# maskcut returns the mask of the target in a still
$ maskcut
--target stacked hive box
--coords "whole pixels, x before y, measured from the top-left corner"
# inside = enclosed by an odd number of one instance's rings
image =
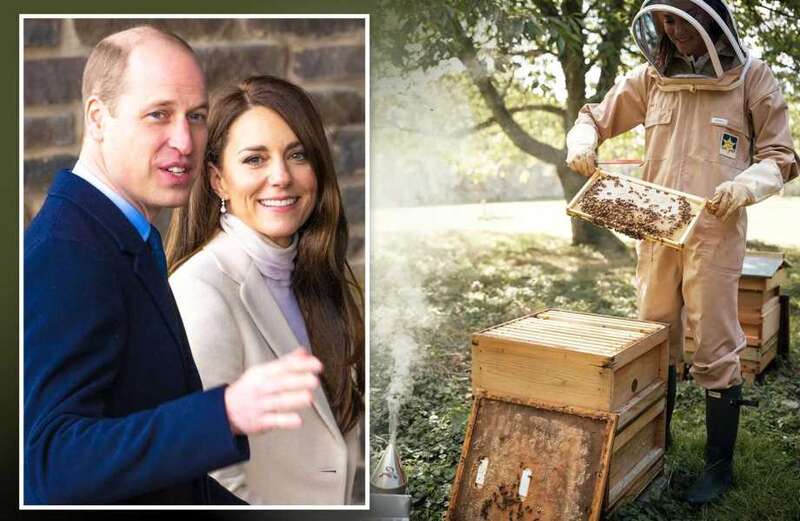
[[[553,309],[545,310],[480,332],[472,336],[472,381],[474,390],[516,399],[533,400],[559,406],[570,406],[615,413],[618,417],[610,464],[604,507],[607,512],[614,510],[624,499],[637,496],[663,468],[666,375],[668,360],[668,327],[662,324]]]
[[[752,383],[757,375],[764,371],[775,357],[778,349],[781,310],[780,299],[780,286],[786,282],[787,278],[785,267],[788,266],[782,253],[764,252],[748,252],[745,259],[739,284],[738,301],[738,318],[747,340],[747,346],[740,354],[742,376],[748,383]],[[687,326],[684,353],[684,359],[687,364],[691,364],[693,355],[697,348],[691,331]]]

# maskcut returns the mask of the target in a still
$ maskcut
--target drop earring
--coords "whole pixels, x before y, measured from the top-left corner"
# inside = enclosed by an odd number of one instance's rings
[[[226,214],[227,212],[225,201],[225,199],[221,198],[221,202],[220,213],[222,214]]]

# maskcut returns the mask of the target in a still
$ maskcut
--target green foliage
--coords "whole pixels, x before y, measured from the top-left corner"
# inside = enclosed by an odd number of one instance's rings
[[[544,195],[554,196],[552,185],[558,186],[554,171],[545,179],[541,173],[548,166],[514,146],[508,137],[497,125],[484,123],[491,121],[491,113],[479,99],[479,94],[473,84],[459,72],[463,69],[455,63],[424,72],[403,73],[398,69],[386,69],[384,75],[374,81],[372,86],[373,120],[373,169],[378,172],[373,181],[373,201],[380,206],[419,204],[453,204],[486,200],[515,200],[540,198]],[[561,117],[548,112],[525,110],[514,113],[514,118],[527,128],[535,129],[540,140],[558,148],[563,147],[564,137]],[[517,83],[511,81],[505,95],[511,107],[557,106],[557,100],[536,96],[522,90]],[[501,191],[504,185],[528,185],[524,191]],[[499,178],[509,178],[509,183],[499,182]],[[617,143],[626,138],[621,137],[611,141]]]
[[[761,56],[770,66],[783,83],[787,95],[796,98],[800,95],[800,32],[797,27],[800,22],[800,3],[796,0],[786,1],[738,0],[733,2],[737,20],[741,29],[761,51]]]
[[[376,22],[383,30],[376,37],[376,50],[380,58],[394,65],[409,69],[434,67],[443,61],[461,56],[464,50],[457,38],[462,29],[473,43],[487,55],[498,59],[496,66],[500,73],[512,66],[511,56],[523,46],[552,53],[557,49],[573,48],[580,43],[581,21],[577,16],[557,17],[557,8],[548,16],[530,2],[523,1],[489,0],[474,2],[467,0],[402,0],[398,1],[384,1]]]
[[[435,69],[446,63],[465,63],[470,54],[466,45],[474,47],[479,61],[485,65],[496,87],[501,92],[505,108],[512,109],[528,104],[548,104],[561,107],[580,106],[585,99],[599,100],[617,76],[642,60],[628,33],[628,27],[641,2],[633,0],[607,0],[595,2],[564,2],[517,0],[496,0],[477,2],[465,0],[403,0],[383,2],[375,23],[382,29],[374,37],[376,67],[379,73]],[[739,0],[733,3],[736,21],[783,81],[788,95],[796,92],[800,59],[800,33],[796,30],[800,14],[800,2],[758,2]],[[532,122],[517,118],[527,132],[538,140],[559,147],[572,120],[550,121],[540,114]],[[476,122],[485,120],[492,115],[483,98],[465,82],[452,85],[453,89],[463,89],[476,113]],[[568,81],[565,89],[563,83],[570,75],[590,78],[588,88],[583,91],[574,90],[584,84]],[[502,143],[505,153],[511,148],[510,141]],[[507,132],[506,128],[495,126],[493,132]],[[486,149],[501,143],[488,140]],[[464,74],[462,67],[452,74]],[[615,157],[631,157],[624,153]]]
[[[614,33],[626,33],[633,16],[642,2],[626,0],[564,3],[549,1],[517,0],[485,0],[478,2],[462,0],[383,0],[375,22],[382,30],[375,35],[376,53],[379,65],[390,64],[408,69],[435,67],[443,61],[459,57],[462,51],[455,35],[455,25],[461,26],[485,58],[491,58],[496,65],[496,72],[504,72],[521,65],[517,58],[527,59],[567,52],[585,54],[587,64],[601,64],[621,58],[626,65],[641,61],[629,36],[620,42],[607,36]],[[739,30],[759,49],[764,59],[773,66],[780,77],[797,89],[800,63],[800,33],[796,30],[800,15],[799,2],[735,0],[731,4]],[[551,84],[548,88],[551,94],[556,86]]]
[[[440,520],[447,506],[471,405],[469,334],[546,306],[625,316],[635,316],[634,263],[633,258],[607,258],[592,249],[572,246],[561,240],[542,236],[509,236],[484,233],[452,234],[394,234],[382,237],[392,249],[379,247],[372,261],[373,309],[389,301],[404,288],[415,287],[426,297],[418,311],[427,318],[408,325],[419,346],[419,355],[415,360],[409,397],[401,408],[398,447],[408,475],[413,502],[412,520]],[[762,384],[745,389],[745,397],[760,399],[760,407],[744,409],[735,463],[737,486],[720,504],[698,510],[691,510],[681,498],[703,466],[704,426],[704,400],[702,391],[690,382],[680,382],[674,422],[675,444],[666,457],[669,486],[660,494],[623,506],[611,521],[666,520],[784,520],[800,518],[800,367],[800,250],[790,250],[787,257],[793,265],[784,292],[792,296],[792,366],[780,360],[766,375]],[[385,394],[392,372],[392,361],[386,348],[391,338],[372,343],[371,386],[371,451],[376,457],[387,443],[388,421]],[[770,249],[766,244],[748,244],[749,248]],[[398,276],[397,266],[403,266],[404,277]],[[404,316],[417,315],[404,309]]]
[[[492,122],[492,114],[482,102],[475,86],[459,72],[462,68],[452,64],[426,72],[418,71],[405,74],[398,69],[386,69],[383,76],[375,80],[372,87],[373,119],[373,168],[378,173],[373,180],[373,201],[379,206],[419,204],[449,204],[501,200],[529,200],[554,195],[552,185],[558,186],[554,168],[517,148],[502,129]],[[521,125],[535,132],[539,140],[557,148],[564,146],[563,122],[561,115],[532,109],[541,106],[559,107],[556,99],[535,95],[514,81],[506,81],[505,99],[512,110],[531,108],[514,112],[513,117]],[[604,143],[600,149],[600,160],[643,157],[644,132],[628,132]],[[505,185],[516,186],[525,185],[523,190],[502,190]]]

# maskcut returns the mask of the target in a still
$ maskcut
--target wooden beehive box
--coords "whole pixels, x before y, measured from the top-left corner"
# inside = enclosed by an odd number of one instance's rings
[[[746,381],[752,383],[755,376],[761,374],[775,358],[778,350],[778,337],[775,336],[759,349],[752,349],[750,353],[744,353],[740,358],[742,374]],[[749,349],[745,349],[747,352]]]
[[[738,315],[739,321],[747,339],[748,346],[760,346],[765,344],[775,336],[778,332],[780,324],[780,296],[775,296],[761,307],[760,311],[739,310]]]
[[[740,288],[738,292],[738,309],[740,313],[760,313],[765,305],[773,299],[779,296],[780,290],[780,286],[775,286],[768,290],[749,290]]]
[[[601,516],[617,415],[613,413],[539,403],[534,400],[520,400],[477,392],[453,486],[447,517],[451,521],[504,521],[508,520],[569,521],[598,520]]]
[[[787,281],[786,269],[789,265],[781,252],[770,252],[750,251],[745,254],[738,292],[738,318],[747,340],[747,346],[740,354],[742,374],[747,382],[752,383],[757,375],[764,371],[776,356],[781,325],[781,307],[780,286]],[[684,362],[691,364],[693,355],[697,348],[690,328],[685,326]]]
[[[663,395],[660,399],[635,418],[626,426],[618,427],[613,444],[604,509],[609,514],[623,503],[638,496],[644,489],[663,469],[665,449],[665,399]]]
[[[742,292],[754,292],[762,294],[761,302],[765,303],[770,300],[772,295],[778,294],[774,290],[787,282],[787,274],[785,269],[790,264],[785,260],[783,252],[776,252],[748,251],[745,256],[742,269],[742,275],[739,282],[740,301],[749,301],[756,296],[747,295],[742,299]]]
[[[757,346],[767,344],[780,329],[780,286],[786,283],[788,277],[785,268],[789,266],[782,252],[767,252],[751,251],[746,253],[743,264],[738,293],[738,310],[739,320],[747,337],[749,346]]]
[[[664,442],[664,401],[668,360],[668,326],[650,322],[549,308],[472,335],[472,379],[476,396],[488,392],[505,399],[532,400],[551,406],[613,412],[617,416],[615,437],[603,505],[604,511],[611,511],[623,502],[636,496],[663,468]]]
[[[597,169],[567,206],[567,214],[634,237],[658,242],[675,249],[682,249],[692,232],[706,203],[705,199],[689,194],[644,181],[638,178]],[[616,205],[612,216],[623,216],[623,219],[602,219],[593,214],[588,202],[600,202],[604,205]],[[682,214],[678,210],[684,202],[688,204],[688,218],[684,221],[672,218]],[[639,228],[630,226],[635,222],[652,224],[652,230],[640,234]]]
[[[545,459],[536,463],[538,468],[531,463],[542,457],[541,450],[536,444],[572,431],[561,424],[545,431],[537,431],[518,419],[531,415],[539,422],[557,418],[571,427],[585,419],[566,416],[585,414],[587,410],[573,407],[542,404],[535,401],[496,397],[477,390],[476,399],[467,429],[461,460],[454,485],[450,519],[468,519],[493,494],[504,492],[506,509],[497,504],[486,509],[487,519],[495,519],[488,514],[496,510],[502,520],[509,512],[518,513],[520,503],[509,503],[510,495],[519,485],[522,469],[531,468],[540,479],[545,475],[542,465],[550,461],[555,465],[547,470],[549,474],[564,471],[558,460]],[[609,515],[621,505],[636,498],[663,469],[665,449],[665,398],[660,399],[624,425],[618,424],[619,414],[593,412],[595,418],[613,417],[616,426],[607,467],[607,478],[602,490],[602,510]],[[535,407],[538,411],[527,411],[511,404]],[[564,449],[574,450],[573,440],[564,444]],[[500,464],[497,452],[501,447],[505,459]],[[549,506],[563,513],[564,504]],[[559,477],[551,481],[560,490]],[[514,423],[508,423],[508,416],[514,413]],[[515,458],[520,464],[516,466],[509,460]],[[486,475],[490,464],[493,474]],[[556,411],[556,416],[542,411]],[[582,494],[588,494],[590,489],[584,489]],[[534,508],[538,516],[543,512]],[[488,483],[488,489],[480,491]]]
[[[497,395],[536,400],[556,405],[565,405],[620,413],[620,423],[624,425],[664,395],[668,362],[668,326],[656,323],[549,308],[482,331],[472,335],[472,383],[474,389],[482,389]]]

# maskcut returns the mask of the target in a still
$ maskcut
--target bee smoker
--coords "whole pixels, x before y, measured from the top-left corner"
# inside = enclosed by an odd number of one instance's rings
[[[410,516],[411,496],[405,493],[407,484],[407,479],[400,460],[399,455],[394,443],[389,443],[377,463],[370,480],[370,512],[371,516],[370,521],[408,521]]]

